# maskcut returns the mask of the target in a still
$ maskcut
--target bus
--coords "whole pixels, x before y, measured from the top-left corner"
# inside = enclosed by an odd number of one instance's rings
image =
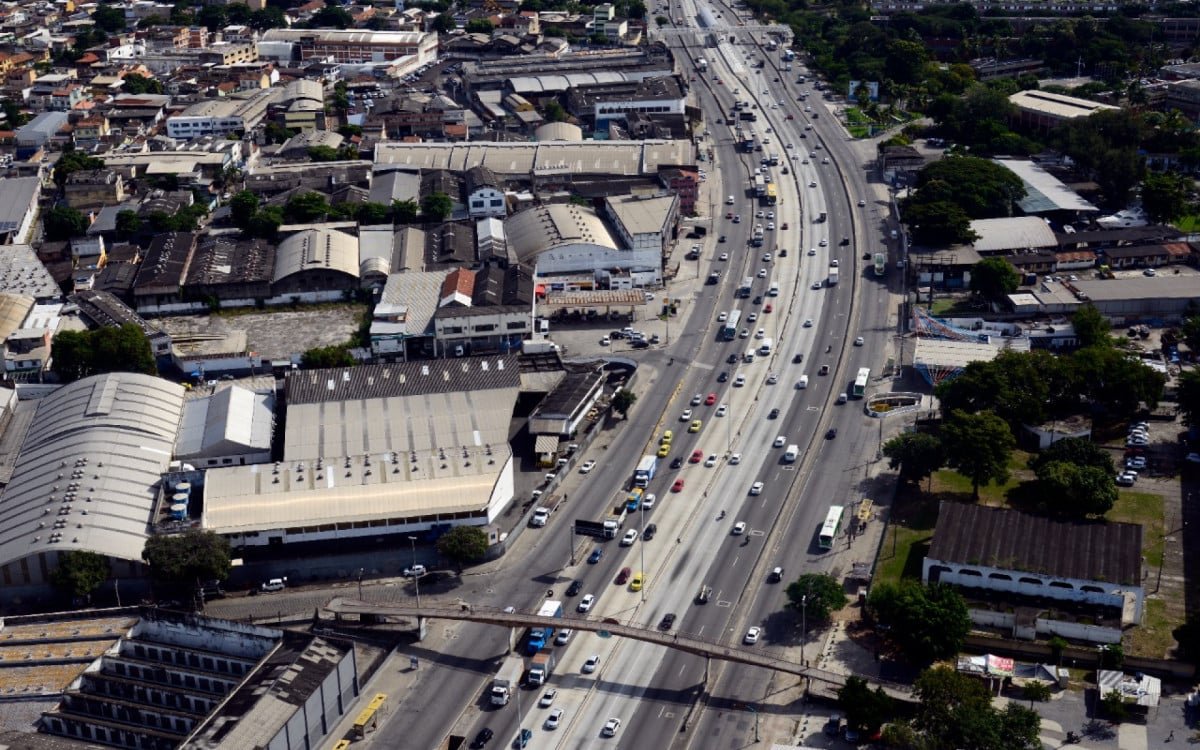
[[[353,728],[354,735],[358,738],[363,738],[368,732],[377,728],[379,716],[382,711],[387,698],[386,694],[378,692],[356,718]]]
[[[881,277],[885,275],[886,267],[886,258],[885,254],[881,252],[874,253],[874,273],[876,277]]]
[[[765,181],[762,175],[760,174],[754,176],[752,183],[755,195],[758,197],[762,197],[765,193]]]
[[[775,183],[771,182],[766,184],[765,189],[765,198],[766,204],[772,206],[777,205],[778,197],[777,187]]]
[[[736,309],[729,312],[722,329],[722,338],[726,340],[734,340],[738,334],[738,329],[741,317],[741,311]]]
[[[818,539],[819,547],[826,550],[832,549],[835,540],[840,534],[842,521],[844,510],[843,506],[835,505],[830,507],[826,518],[822,526]]]
[[[860,368],[855,379],[853,386],[852,395],[858,399],[864,396],[870,375],[869,368]]]

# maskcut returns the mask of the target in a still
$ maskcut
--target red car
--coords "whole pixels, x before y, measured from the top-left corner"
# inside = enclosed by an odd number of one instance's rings
[[[764,308],[764,313],[769,313],[773,312],[773,307],[772,305],[768,303]]]
[[[787,121],[788,120],[794,120],[794,115],[790,113],[786,116]]]
[[[705,400],[705,404],[710,406],[715,404],[717,399],[717,394],[713,393],[709,393]]]
[[[628,581],[631,575],[631,568],[627,567],[623,567],[619,572],[615,580],[616,585],[623,585]]]
[[[671,491],[676,493],[681,492],[684,486],[684,479],[680,478],[676,479],[671,488]]]
[[[689,459],[689,463],[695,464],[701,462],[704,457],[703,451],[698,449],[694,450]]]
[[[726,217],[727,220],[731,220],[733,217],[733,213],[731,212],[727,212]]]

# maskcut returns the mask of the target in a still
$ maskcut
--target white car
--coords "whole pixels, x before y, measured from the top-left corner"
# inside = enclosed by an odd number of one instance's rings
[[[1131,470],[1143,470],[1146,468],[1147,464],[1145,457],[1141,456],[1134,456],[1126,459],[1125,462],[1125,468]]]
[[[716,417],[722,417],[726,416],[728,409],[727,404],[721,404],[716,411],[715,414]]]
[[[744,339],[748,338],[750,335],[750,331],[746,328],[742,328],[739,334],[739,338]]]
[[[822,247],[826,247],[828,246],[828,242],[827,238],[822,238],[819,242],[819,246]]]
[[[533,527],[542,527],[546,526],[550,513],[550,509],[543,507],[536,507],[529,523]]]
[[[741,460],[741,453],[731,453],[729,460],[730,465],[736,465],[740,464]]]
[[[767,274],[767,270],[764,268],[758,270],[757,277],[760,278],[766,278]]]
[[[866,204],[865,200],[860,199],[857,203],[858,207],[864,207],[867,205]]]
[[[609,346],[611,342],[609,336],[603,336],[599,341],[600,346]]]
[[[749,628],[744,637],[744,642],[747,644],[752,645],[757,643],[761,634],[761,628],[757,626],[754,626]]]
[[[757,218],[761,219],[765,217],[765,212],[761,209],[760,209],[755,214],[756,218]],[[761,166],[759,169],[760,173],[761,171]]]
[[[713,454],[708,456],[704,463],[705,467],[711,468],[715,466],[718,460],[716,455]]]
[[[810,189],[811,188],[816,188],[817,184],[815,180],[811,180],[809,184]]]
[[[692,419],[693,409],[686,409],[681,412],[680,421],[684,422],[688,422]]]
[[[541,697],[538,703],[539,707],[546,708],[551,707],[557,695],[557,690],[552,688],[546,690]]]
[[[621,723],[621,719],[614,717],[607,719],[603,727],[601,734],[606,737],[614,737],[619,730]]]
[[[787,440],[786,436],[782,435],[778,435],[773,442],[773,447],[777,448],[782,447],[786,444]]]
[[[819,290],[822,289],[822,285],[820,281],[816,281],[811,285],[811,289],[815,290]]]
[[[638,529],[629,529],[622,538],[619,546],[631,546],[638,538]]]
[[[728,261],[729,257],[728,253],[721,253],[718,259],[718,260],[723,262]]]
[[[760,481],[756,481],[751,486],[749,494],[753,496],[760,495],[764,487],[764,483]]]
[[[777,384],[778,378],[776,374],[770,373],[766,380],[766,385],[772,385]]]
[[[596,460],[588,460],[581,465],[579,471],[580,474],[588,474],[595,468],[596,464]]]
[[[775,230],[775,226],[774,222],[768,222],[767,226],[767,230],[769,231],[773,231]]]
[[[766,263],[772,262],[773,257],[771,252],[765,252],[762,257],[763,262],[768,262]]]
[[[758,328],[755,334],[755,339],[760,340],[765,338],[765,328]]]
[[[745,533],[746,527],[746,523],[740,521],[735,523],[731,530],[731,535],[741,535]]]
[[[1125,486],[1132,486],[1136,480],[1136,474],[1130,471],[1126,471],[1116,475],[1115,480],[1118,485]]]
[[[803,325],[804,328],[809,328],[813,326],[813,322],[811,318],[804,320]]]
[[[864,338],[860,336],[854,340],[854,346],[860,347],[864,345]]]
[[[767,217],[769,220],[773,220],[775,217],[775,215],[773,211],[769,211],[771,212],[768,212]]]
[[[600,660],[600,656],[597,654],[593,654],[587,658],[582,667],[581,671],[584,673],[594,673],[598,667]]]
[[[644,495],[642,502],[642,507],[647,510],[653,509],[656,501],[656,495],[653,493],[648,493]]]
[[[699,393],[695,393],[690,402],[690,406],[698,406],[702,403],[703,399],[703,395]]]
[[[588,613],[594,604],[595,596],[591,594],[586,594],[580,601],[577,606],[577,611],[581,613]]]
[[[751,312],[747,317],[747,322],[753,323],[757,321],[758,317],[758,312]]]
[[[556,730],[560,725],[564,714],[564,710],[560,708],[556,708],[551,711],[546,720],[544,726],[545,730]]]
[[[724,322],[727,320],[728,316],[726,312],[720,312],[717,318],[717,322]]]
[[[736,202],[733,195],[728,195],[726,201],[725,200],[726,205],[732,205]]]
[[[817,252],[815,248],[810,248],[808,252],[808,256],[815,256]]]
[[[746,380],[744,374],[738,374],[735,378],[733,383],[734,387],[741,387],[745,385]]]

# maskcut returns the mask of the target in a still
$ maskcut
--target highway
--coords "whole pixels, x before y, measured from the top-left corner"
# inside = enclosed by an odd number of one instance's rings
[[[698,274],[721,269],[721,284],[698,286],[685,305],[690,318],[667,350],[647,353],[639,377],[654,380],[605,451],[589,455],[601,463],[589,477],[570,481],[570,508],[537,533],[526,558],[506,561],[506,570],[492,576],[474,603],[536,611],[548,588],[572,610],[581,597],[565,598],[567,584],[576,578],[597,599],[590,615],[654,628],[667,613],[676,614],[675,631],[738,642],[748,625],[763,623],[784,604],[783,584],[765,584],[765,573],[775,564],[786,568],[785,582],[805,572],[825,569],[814,534],[830,503],[857,500],[864,456],[875,457],[876,424],[862,414],[859,401],[836,407],[833,402],[860,365],[878,371],[890,332],[885,287],[868,276],[859,257],[879,229],[865,223],[876,207],[857,208],[853,201],[868,195],[860,166],[830,114],[810,122],[796,100],[800,89],[777,69],[778,55],[767,55],[765,71],[753,73],[745,53],[763,59],[762,49],[727,43],[718,48],[690,51],[713,59],[707,78],[694,88],[706,114],[716,161],[708,179],[719,181],[719,196],[733,195],[734,205],[720,205],[709,236],[726,235],[726,243],[709,243]],[[481,624],[454,625],[453,665],[430,671],[403,704],[403,712],[422,720],[385,723],[375,741],[385,746],[436,747],[466,702],[482,709],[468,735],[487,725],[506,746],[516,736],[518,719],[534,732],[529,748],[681,746],[691,736],[703,747],[746,742],[745,728],[727,724],[710,712],[690,713],[706,686],[705,660],[655,645],[582,633],[556,651],[560,662],[550,685],[560,690],[554,706],[565,708],[564,724],[554,733],[541,729],[548,710],[536,707],[538,692],[521,690],[520,699],[498,710],[485,705],[484,690],[507,646],[508,632]],[[714,467],[688,463],[673,471],[665,458],[649,489],[659,498],[654,510],[631,518],[626,527],[656,523],[657,537],[625,548],[609,540],[600,563],[566,566],[565,526],[573,518],[601,519],[616,502],[641,454],[653,451],[664,428],[675,432],[671,456],[686,459],[695,450],[719,457]],[[790,227],[767,232],[763,248],[747,247],[760,207],[749,191],[749,179],[762,155],[773,151],[786,161],[791,175],[772,167],[780,192],[774,223]],[[739,154],[734,147],[732,128],[722,124],[736,97],[758,102],[757,136],[772,139],[762,153]],[[721,679],[708,685],[714,698],[727,694],[748,701],[762,695],[770,677],[763,670],[715,668]],[[739,308],[749,338],[722,341],[716,313]],[[760,346],[757,329],[776,342],[772,355],[729,365],[727,358]],[[647,588],[638,593],[612,582],[624,566],[648,574]],[[803,448],[799,462],[783,464],[783,447],[772,447],[777,435]],[[812,289],[827,278],[829,260],[839,260],[841,283]],[[623,720],[616,738],[601,738],[600,728],[609,716]],[[746,275],[755,278],[751,298],[735,298],[734,290]],[[583,675],[580,666],[591,653],[601,656],[598,671]],[[704,423],[698,433],[689,434],[684,408]],[[707,605],[693,601],[702,584],[714,590]],[[686,1],[680,14],[694,24],[697,5]],[[762,253],[788,250],[788,255],[765,263]],[[777,635],[768,629],[759,647],[770,649]],[[685,719],[696,723],[693,734],[679,734]],[[766,295],[772,281],[781,284],[778,298]],[[807,389],[794,387],[802,374],[810,375]],[[839,429],[836,440],[823,439],[830,425]],[[762,494],[749,494],[754,481],[764,482]],[[736,522],[746,523],[746,534],[731,534]],[[857,334],[866,338],[863,348],[850,345]],[[829,377],[816,374],[823,363],[832,368]],[[670,492],[674,480],[683,479],[682,491]],[[742,217],[738,224],[724,218],[726,211]],[[709,393],[717,394],[713,406],[702,403]],[[741,454],[740,464],[730,464],[730,453]],[[701,394],[700,406],[690,406],[693,394]],[[862,303],[852,314],[855,293]],[[726,263],[712,256],[729,252]],[[829,220],[815,221],[823,208]]]

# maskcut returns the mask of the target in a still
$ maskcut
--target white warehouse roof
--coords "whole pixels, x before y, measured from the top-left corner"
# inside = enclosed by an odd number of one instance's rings
[[[178,459],[184,460],[269,451],[271,447],[273,417],[272,410],[273,397],[268,394],[260,394],[238,386],[230,386],[206,397],[190,400],[185,404],[175,452]]]

